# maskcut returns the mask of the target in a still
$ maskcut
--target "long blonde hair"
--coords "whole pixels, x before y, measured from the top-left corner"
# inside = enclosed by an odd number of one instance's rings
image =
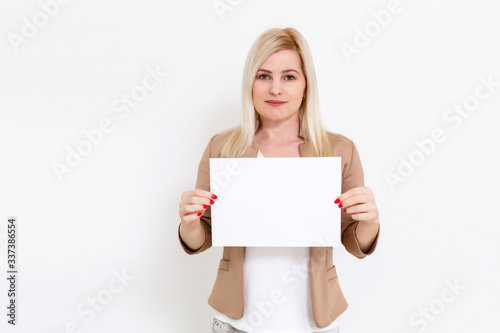
[[[306,79],[306,97],[299,109],[299,125],[304,137],[306,144],[311,145],[314,156],[322,157],[330,156],[330,144],[320,118],[316,76],[310,50],[304,38],[296,29],[289,27],[284,29],[274,28],[265,31],[255,41],[249,51],[244,68],[242,87],[242,99],[240,121],[238,125],[224,132],[232,131],[221,152],[222,157],[241,157],[252,145],[256,128],[260,120],[260,115],[255,109],[252,96],[252,87],[257,72],[261,64],[274,52],[287,49],[294,50],[299,54]]]

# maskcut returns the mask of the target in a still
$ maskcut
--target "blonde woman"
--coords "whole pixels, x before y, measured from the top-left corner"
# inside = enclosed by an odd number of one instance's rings
[[[274,28],[261,34],[250,49],[243,74],[241,119],[238,125],[213,136],[206,147],[199,165],[196,189],[184,192],[179,205],[180,223],[178,229],[179,241],[185,252],[191,255],[200,253],[211,247],[211,205],[217,204],[217,193],[210,193],[209,158],[240,157],[317,157],[342,156],[342,193],[332,193],[332,203],[341,209],[341,241],[348,252],[360,259],[374,252],[379,235],[379,214],[371,189],[364,186],[364,177],[359,155],[353,141],[341,135],[324,130],[320,117],[315,71],[308,45],[301,34],[293,28],[278,29]],[[224,247],[215,283],[207,303],[214,309],[213,332],[339,332],[339,317],[346,309],[348,304],[342,293],[333,259],[333,247]],[[249,209],[255,208],[248,203]]]

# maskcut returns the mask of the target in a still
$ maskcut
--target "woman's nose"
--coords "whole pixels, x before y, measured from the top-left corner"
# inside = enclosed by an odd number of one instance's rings
[[[280,82],[278,81],[274,81],[271,83],[270,92],[273,95],[277,95],[281,94],[281,89]]]

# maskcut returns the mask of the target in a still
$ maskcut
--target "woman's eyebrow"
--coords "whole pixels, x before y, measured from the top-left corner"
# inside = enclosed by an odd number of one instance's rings
[[[285,69],[287,70],[283,70],[282,73],[283,75],[283,73],[292,72],[296,72],[298,75],[299,73],[297,70],[293,69]],[[272,73],[272,71],[265,69],[260,69],[257,71],[263,72]]]

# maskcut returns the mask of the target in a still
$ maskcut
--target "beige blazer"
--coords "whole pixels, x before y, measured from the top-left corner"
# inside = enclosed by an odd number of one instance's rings
[[[347,309],[348,304],[341,290],[336,270],[332,260],[333,247],[310,247],[310,291],[313,314],[316,325],[320,328],[328,326]],[[245,247],[224,247],[212,292],[208,300],[208,304],[218,311],[234,319],[239,319],[243,316],[244,306],[244,282],[243,263],[245,252]],[[353,187],[364,186],[364,176],[359,155],[353,142],[342,135],[327,132],[332,148],[332,156],[342,156],[342,194]],[[220,158],[222,148],[229,136],[229,132],[223,132],[212,136],[204,152],[199,165],[196,188],[210,191],[210,185],[209,158]],[[361,251],[355,236],[355,231],[359,221],[354,220],[341,209],[341,241],[348,252],[360,259],[372,254],[376,247],[380,230],[369,250],[365,253]],[[210,205],[200,219],[205,232],[205,240],[201,248],[193,252],[180,237],[180,223],[178,229],[178,237],[181,245],[185,252],[191,255],[201,253],[212,246],[211,229],[211,209]],[[313,152],[306,139],[304,143],[299,144],[300,157],[313,157]],[[257,157],[259,146],[256,138],[248,153],[240,157]],[[299,135],[304,139],[301,129]],[[332,197],[338,194],[332,192]]]

